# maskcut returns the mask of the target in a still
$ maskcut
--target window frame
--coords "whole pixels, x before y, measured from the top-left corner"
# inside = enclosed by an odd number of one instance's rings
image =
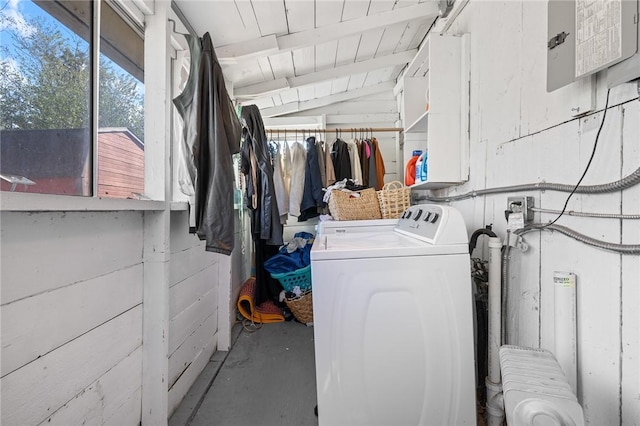
[[[91,131],[91,144],[92,192],[92,196],[48,194],[0,191],[0,212],[19,211],[29,212],[64,211],[113,211],[142,210],[155,211],[168,209],[175,210],[187,210],[186,203],[176,202],[171,204],[171,196],[164,191],[158,191],[159,186],[165,187],[164,176],[148,173],[145,166],[145,197],[148,192],[160,195],[149,199],[130,199],[104,198],[98,196],[97,163],[98,117],[98,105],[100,44],[100,19],[101,1],[95,1],[93,9],[93,22],[91,52]],[[153,9],[149,7],[142,10],[131,0],[105,0],[136,31],[143,30],[145,49],[145,64],[148,57],[147,50],[153,49],[153,41],[159,39],[160,34],[149,34],[146,22],[146,15],[153,15]],[[169,160],[164,149],[157,145],[145,143],[145,164],[167,164]],[[145,128],[148,128],[149,117],[146,111],[146,105],[151,104],[162,105],[166,101],[163,97],[165,91],[152,91],[145,83]],[[165,51],[166,46],[155,46],[156,50]],[[140,5],[148,6],[146,1]],[[156,187],[156,191],[147,189]],[[158,30],[151,28],[152,32]]]

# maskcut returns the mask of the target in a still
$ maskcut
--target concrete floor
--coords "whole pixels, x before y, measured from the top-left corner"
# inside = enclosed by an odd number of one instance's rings
[[[284,323],[264,324],[262,328],[250,333],[239,326],[234,328],[235,342],[229,352],[217,352],[168,422],[170,426],[184,426],[225,425],[242,426],[246,425],[313,426],[319,424],[313,410],[316,405],[316,390],[313,328],[293,321]]]
[[[309,327],[294,321],[282,323],[266,324],[254,332],[247,332],[238,322],[233,330],[232,347],[229,352],[216,352],[170,419],[169,426],[208,426],[212,425],[231,426],[318,426],[318,420],[314,413],[316,402],[316,388],[313,327]],[[483,407],[478,406],[478,426],[485,426]]]

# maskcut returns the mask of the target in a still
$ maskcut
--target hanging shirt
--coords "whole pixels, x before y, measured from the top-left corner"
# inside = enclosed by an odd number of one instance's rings
[[[363,181],[361,184],[368,187],[369,186],[369,162],[367,153],[369,150],[368,142],[365,140],[361,140],[359,143],[359,150],[361,166]]]
[[[362,186],[363,182],[362,177],[362,172],[358,150],[355,139],[352,139],[347,142],[347,144],[350,160],[352,176],[352,179]]]
[[[325,188],[333,184],[336,180],[335,171],[333,165],[333,161],[331,155],[332,147],[332,143],[325,142],[325,148],[324,146],[325,156],[325,180],[323,185]]]
[[[283,178],[286,194],[287,192],[287,197],[289,196],[291,183],[291,154],[288,142],[284,141],[281,146],[281,166],[283,174]],[[288,207],[286,210],[289,211]]]
[[[180,160],[178,166],[178,183],[181,191],[186,195],[192,196],[195,192],[195,186],[196,172],[193,149],[196,142],[197,134],[196,120],[198,99],[195,95],[198,84],[198,73],[202,52],[200,38],[189,35],[185,35],[189,45],[190,57],[190,69],[184,89],[173,101],[177,112],[182,120],[182,135],[179,146]]]
[[[274,173],[274,187],[278,209],[280,217],[280,223],[284,225],[287,221],[289,208],[289,198],[285,186],[281,161],[280,146],[273,157]]]
[[[291,187],[289,197],[289,214],[295,216],[299,216],[301,212],[300,208],[304,190],[306,159],[306,151],[300,142],[294,142],[291,148]]]
[[[323,146],[324,142],[318,140],[315,145],[317,152],[317,158],[321,179],[321,185],[325,188],[326,178],[326,173],[324,155],[325,155]]]
[[[177,180],[180,191],[189,197],[190,214],[189,221],[190,232],[196,233],[195,184],[197,171],[195,165],[194,152],[197,136],[197,123],[198,101],[196,95],[198,83],[198,75],[202,51],[200,38],[185,34],[189,46],[190,60],[189,73],[182,92],[172,101],[176,107],[173,113],[177,116],[175,130],[181,134],[174,139],[179,141],[179,157],[177,171]]]

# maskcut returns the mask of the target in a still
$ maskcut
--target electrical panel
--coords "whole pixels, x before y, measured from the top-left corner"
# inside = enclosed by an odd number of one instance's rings
[[[638,50],[638,28],[639,0],[548,0],[547,70],[547,91],[552,91],[571,83],[578,79],[595,73],[633,56]]]

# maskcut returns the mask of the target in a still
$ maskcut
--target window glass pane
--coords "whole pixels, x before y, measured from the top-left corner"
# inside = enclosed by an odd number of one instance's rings
[[[15,191],[75,195],[91,195],[90,75],[91,1],[49,1],[12,0],[4,3],[0,15],[0,128],[0,188],[4,191]]]
[[[103,1],[101,12],[100,74],[98,118],[99,122],[97,152],[98,196],[114,198],[135,198],[144,191],[144,87],[143,78],[144,40],[109,4]]]

